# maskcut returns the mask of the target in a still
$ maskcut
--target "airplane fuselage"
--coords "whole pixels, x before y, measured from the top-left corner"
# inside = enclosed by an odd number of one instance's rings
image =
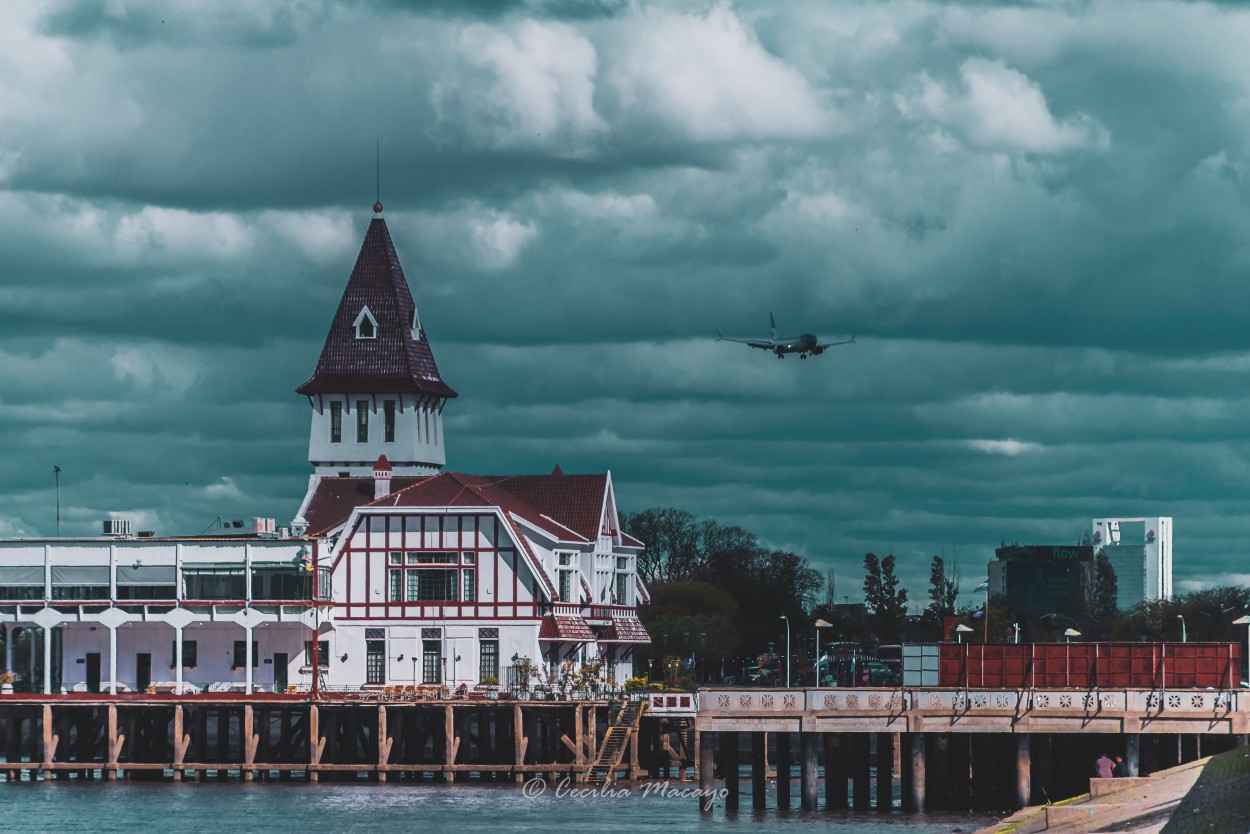
[[[789,353],[798,353],[803,354],[810,353],[817,355],[823,353],[823,349],[818,344],[817,338],[812,334],[803,334],[795,338],[775,340],[772,351],[780,356]]]

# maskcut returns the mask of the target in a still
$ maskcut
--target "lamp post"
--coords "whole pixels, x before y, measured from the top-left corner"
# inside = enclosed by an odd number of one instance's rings
[[[1073,628],[1067,628],[1064,633],[1065,638],[1065,642],[1070,643],[1073,637],[1078,637],[1082,636],[1080,632]]]
[[[972,633],[974,630],[968,626],[962,623],[957,625],[954,629],[957,635],[957,642],[961,644],[963,635],[966,633]]]
[[[820,688],[821,682],[820,662],[821,654],[820,629],[833,626],[822,618],[816,620],[814,624],[816,632],[816,688]],[[825,665],[828,667],[828,660]]]
[[[1244,615],[1232,621],[1232,624],[1237,625],[1245,625],[1250,626],[1250,615]],[[1247,658],[1250,659],[1250,629],[1248,629],[1247,636]]]
[[[1181,628],[1181,642],[1187,642],[1187,632],[1185,620],[1183,615],[1179,614],[1178,613],[1177,618],[1180,622]]]
[[[705,673],[706,651],[705,645],[706,641],[706,633],[702,631],[699,635],[699,657],[697,666],[698,670],[700,684],[705,683]]]
[[[983,625],[984,631],[983,642],[988,644],[988,625],[989,621],[988,612],[989,588],[989,580],[987,579],[980,584],[975,591],[985,590],[985,602],[983,610],[983,615],[984,621]]]
[[[788,689],[792,683],[790,663],[791,663],[790,650],[790,622],[787,615],[784,614],[779,617],[786,622],[786,680],[785,685]]]
[[[1020,640],[1020,633],[1021,629],[1019,623],[1013,623],[1014,644],[1019,644]]]

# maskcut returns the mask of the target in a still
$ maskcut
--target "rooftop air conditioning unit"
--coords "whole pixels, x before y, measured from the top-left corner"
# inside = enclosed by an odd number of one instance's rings
[[[131,535],[131,521],[126,519],[107,519],[102,522],[103,535],[108,536],[127,536]]]

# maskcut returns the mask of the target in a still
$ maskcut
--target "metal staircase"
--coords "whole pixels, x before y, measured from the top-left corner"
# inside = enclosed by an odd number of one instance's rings
[[[607,729],[595,760],[586,771],[584,781],[589,784],[608,784],[614,780],[622,758],[630,740],[636,733],[646,706],[646,700],[633,700],[626,703],[616,715],[615,720]]]

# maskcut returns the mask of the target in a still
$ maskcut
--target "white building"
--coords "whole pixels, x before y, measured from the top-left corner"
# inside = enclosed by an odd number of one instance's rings
[[[308,460],[315,469],[289,533],[262,519],[252,535],[189,538],[113,537],[0,541],[0,623],[6,627],[6,666],[47,692],[62,690],[285,690],[320,683],[333,688],[430,683],[473,686],[493,677],[507,684],[523,658],[554,675],[562,663],[601,665],[608,684],[622,684],[632,673],[633,648],[650,641],[635,612],[647,593],[635,570],[640,543],[621,531],[610,473],[581,475],[487,476],[447,472],[441,411],[456,392],[442,380],[378,204],[312,377],[298,389],[312,405]]]
[[[1133,518],[1105,518],[1091,520],[1091,535],[1096,551],[1101,550],[1106,556],[1115,572],[1117,580],[1117,605],[1123,611],[1145,600],[1168,599],[1172,594],[1172,517],[1138,517]]]

